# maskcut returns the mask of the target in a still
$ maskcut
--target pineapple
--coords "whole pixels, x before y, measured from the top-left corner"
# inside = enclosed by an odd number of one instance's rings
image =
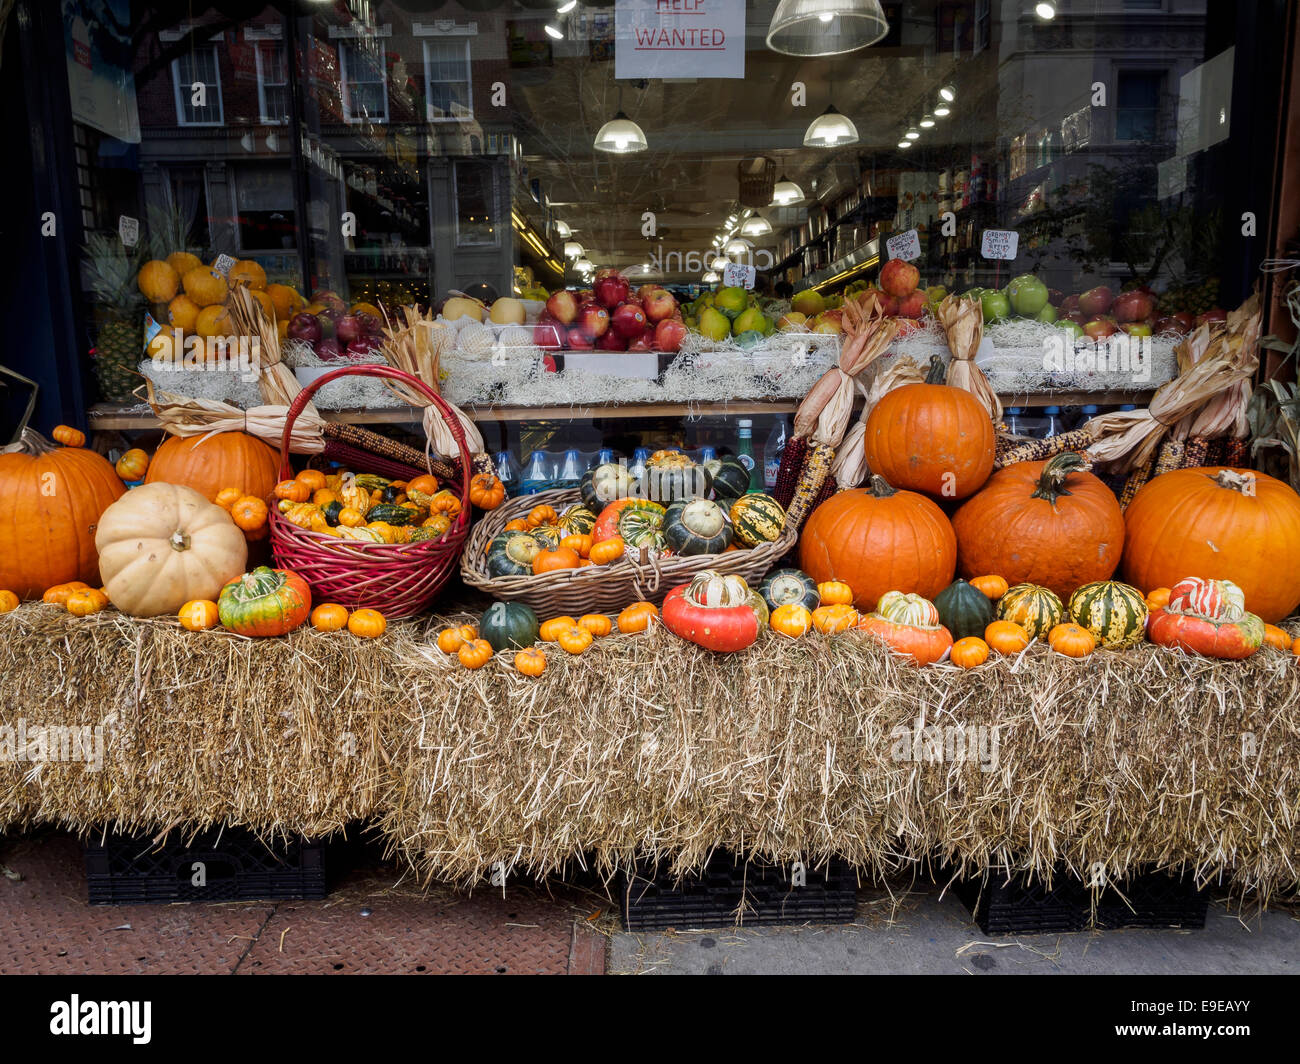
[[[136,284],[136,275],[141,262],[140,253],[123,248],[116,238],[93,233],[87,241],[84,268],[88,288],[93,297],[98,328],[93,366],[103,400],[127,402],[141,379],[136,370],[143,356],[143,326],[144,300]]]

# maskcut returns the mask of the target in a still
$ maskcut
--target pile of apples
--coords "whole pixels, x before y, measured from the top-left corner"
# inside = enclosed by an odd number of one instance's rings
[[[687,333],[676,298],[661,286],[650,284],[640,286],[634,293],[627,279],[616,269],[603,269],[596,274],[592,289],[573,290],[561,289],[550,296],[534,328],[533,343],[544,350],[562,350],[620,352],[677,352]]]
[[[371,304],[357,303],[351,307],[335,292],[322,290],[313,293],[310,304],[290,319],[286,331],[286,338],[306,342],[321,361],[338,361],[358,356],[378,354],[383,341],[383,324],[380,310]]]
[[[1184,311],[1157,315],[1158,296],[1148,287],[1142,286],[1116,294],[1104,284],[1077,295],[1060,298],[1061,293],[1053,292],[1059,299],[1058,314],[1061,323],[1072,323],[1091,339],[1104,339],[1121,331],[1133,336],[1172,335],[1184,336],[1204,323],[1226,321],[1226,311],[1218,307],[1196,316]]]

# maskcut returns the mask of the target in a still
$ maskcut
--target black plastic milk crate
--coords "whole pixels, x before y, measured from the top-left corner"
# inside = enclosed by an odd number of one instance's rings
[[[1198,890],[1190,878],[1179,878],[1163,872],[1144,872],[1100,891],[1094,912],[1091,890],[1082,882],[1061,872],[1055,876],[1050,890],[1040,878],[1028,883],[1022,876],[1007,881],[1004,873],[992,873],[982,887],[979,879],[961,880],[955,886],[955,893],[966,904],[983,933],[991,935],[1056,933],[1143,928],[1203,929],[1209,902],[1208,890]]]
[[[810,864],[802,869],[802,885],[794,886],[795,864],[776,865],[760,861],[739,862],[728,853],[715,853],[701,874],[679,880],[664,867],[639,866],[635,875],[624,876],[622,897],[624,925],[630,931],[716,927],[848,923],[855,918],[857,885],[855,872],[846,861],[832,860],[818,870]]]
[[[90,904],[119,905],[200,901],[213,902],[318,899],[326,896],[324,845],[303,840],[263,840],[245,828],[214,828],[192,835],[182,830],[172,830],[162,844],[156,846],[151,835],[115,833],[93,836],[84,849]]]

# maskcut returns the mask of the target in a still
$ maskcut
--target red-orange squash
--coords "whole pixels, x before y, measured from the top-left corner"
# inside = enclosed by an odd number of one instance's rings
[[[981,491],[959,508],[952,521],[957,540],[959,572],[966,578],[998,572],[1011,585],[1029,583],[1048,588],[1064,601],[1081,585],[1110,579],[1119,564],[1125,536],[1125,518],[1113,493],[1100,479],[1088,472],[1085,458],[1074,452],[1064,452],[1045,462],[1018,462],[995,473]]]
[[[1300,537],[1300,496],[1281,480],[1248,470],[1215,467],[1176,470],[1154,478],[1140,489],[1124,513],[1126,532],[1123,562],[1124,579],[1141,588],[1171,587],[1187,576],[1230,581],[1243,590],[1246,609],[1268,623],[1276,623],[1300,604],[1300,567],[1290,561]]]
[[[941,383],[944,367],[938,360],[925,383],[904,385],[886,393],[872,409],[865,426],[864,455],[869,468],[895,486],[943,498],[964,499],[976,492],[992,474],[995,455],[995,430],[988,411],[966,390]]]
[[[862,613],[870,612],[884,593],[894,589],[931,599],[951,583],[956,565],[956,538],[948,519],[934,502],[912,491],[896,491],[884,478],[876,474],[867,488],[841,491],[822,503],[810,516],[800,539],[799,568],[817,582],[840,581],[853,588],[853,605]]]
[[[127,491],[110,462],[94,452],[83,448],[56,447],[32,430],[23,432],[20,449],[0,456],[0,587],[12,590],[22,599],[39,598],[48,587],[76,580],[98,587],[100,583],[95,536],[101,513]]]
[[[263,498],[269,497],[279,478],[280,455],[278,451],[251,434],[230,430],[210,436],[170,437],[159,446],[145,476],[145,483],[163,482],[188,486],[212,502],[224,488],[238,487],[242,494]]]

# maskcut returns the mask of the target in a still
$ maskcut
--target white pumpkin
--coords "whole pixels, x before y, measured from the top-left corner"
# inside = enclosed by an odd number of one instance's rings
[[[188,600],[199,599],[216,600],[225,584],[245,572],[248,548],[244,534],[234,523],[229,513],[188,487],[157,482],[132,489],[105,510],[99,521],[95,539],[103,585],[110,602],[125,614],[142,618],[176,613]]]

